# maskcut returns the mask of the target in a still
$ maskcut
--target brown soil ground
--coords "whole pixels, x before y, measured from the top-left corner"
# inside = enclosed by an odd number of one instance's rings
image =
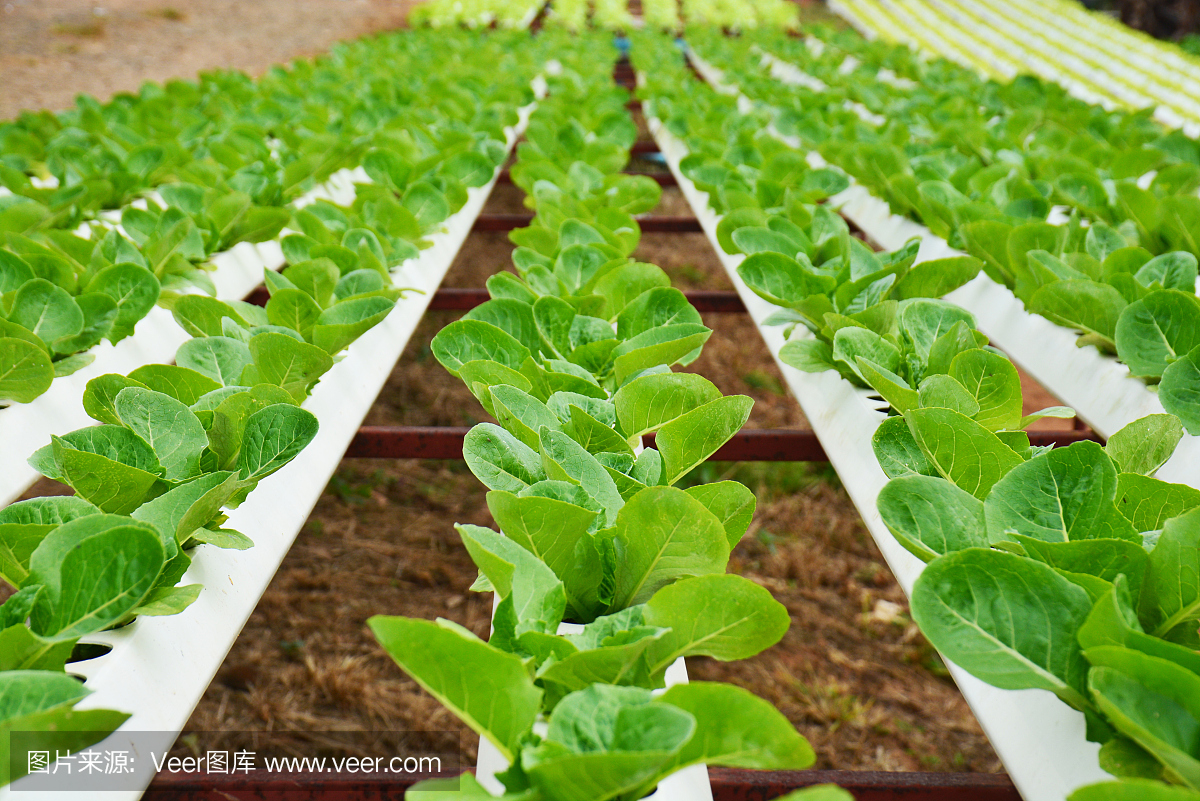
[[[237,68],[257,75],[273,64],[325,52],[334,42],[401,25],[413,0],[0,0],[0,120],[11,118],[24,109],[61,109],[71,105],[76,94],[85,93],[104,99],[117,92],[136,90],[143,81],[195,76],[199,71],[216,68]]]
[[[461,752],[466,765],[474,761],[476,738],[394,666],[372,638],[364,622],[374,613],[447,618],[487,636],[491,599],[468,591],[476,573],[451,523],[491,524],[482,487],[460,461],[345,460],[336,473],[187,727],[190,732],[231,732],[203,740],[207,746],[254,748],[274,731],[416,730],[430,733],[409,746],[426,752]],[[696,471],[695,482],[735,477],[755,490],[759,507],[749,532],[734,552],[730,568],[770,589],[792,614],[792,627],[781,643],[753,659],[729,665],[698,658],[688,665],[694,678],[733,681],[771,700],[813,743],[821,769],[997,772],[1002,767],[939,659],[909,618],[906,601],[840,484],[825,464],[709,464]],[[225,2],[176,4],[184,21],[147,13],[158,5],[129,0],[104,4],[111,11],[93,49],[56,53],[53,43],[70,34],[53,32],[54,19],[85,4],[60,0],[37,4],[0,0],[1,112],[26,105],[62,106],[75,91],[111,92],[150,77],[187,74],[219,64],[260,70],[272,61],[321,50],[329,41],[390,22],[400,5],[377,0],[353,2],[270,0],[236,6]],[[428,343],[457,313],[428,313],[364,423],[378,425],[470,425],[487,417],[474,398],[433,360]],[[708,314],[704,322],[715,330],[702,358],[689,368],[711,378],[723,392],[754,397],[751,427],[808,427],[752,323],[743,315]],[[661,265],[681,289],[730,289],[728,280],[706,238],[699,234],[645,234],[636,257]],[[510,265],[511,246],[503,233],[472,233],[445,280],[448,287],[480,287],[488,276]],[[137,63],[116,20],[158,27]],[[522,212],[520,190],[498,185],[486,212]],[[1057,403],[1036,384],[1026,382],[1027,411]],[[233,28],[244,41],[268,41],[267,50],[222,49]],[[658,213],[688,213],[680,192],[668,189]],[[13,35],[12,19],[35,33]],[[59,491],[44,481],[30,495]],[[351,24],[333,11],[362,14]],[[275,32],[284,28],[290,38],[281,42]]]

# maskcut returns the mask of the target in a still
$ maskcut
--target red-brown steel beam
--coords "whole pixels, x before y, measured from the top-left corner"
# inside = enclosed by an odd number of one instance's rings
[[[929,773],[812,770],[804,771],[758,771],[709,768],[714,801],[766,801],[777,798],[793,790],[819,784],[833,783],[849,791],[857,801],[1020,801],[1020,796],[1008,776],[1003,774]]]
[[[654,180],[661,186],[667,187],[672,186],[678,186],[677,181],[674,175],[668,172],[662,173],[654,173],[630,171],[626,170],[623,174],[632,175],[640,175],[648,177]],[[504,169],[498,175],[497,182],[501,184],[512,184],[511,174],[508,169]]]
[[[482,288],[440,288],[434,295],[429,304],[429,310],[469,310],[488,301],[490,297],[487,290]],[[746,309],[736,292],[725,291],[700,290],[683,292],[686,298],[699,312],[730,313],[745,313]]]
[[[428,308],[435,311],[458,310],[467,311],[486,302],[491,299],[486,288],[439,288],[432,297]],[[699,312],[724,313],[745,313],[745,307],[737,293],[730,291],[695,290],[684,292],[685,297]],[[246,297],[246,301],[264,307],[270,297],[265,287],[259,286]]]
[[[696,218],[689,216],[661,215],[649,215],[635,219],[643,233],[698,233],[704,231]],[[480,214],[476,219],[472,231],[508,231],[528,226],[533,220],[533,214]]]
[[[851,792],[858,801],[1020,801],[1020,796],[1005,774],[921,773],[858,771],[755,771],[712,768],[709,772],[715,801],[768,801],[793,790],[818,784],[835,784]],[[415,781],[400,774],[366,774],[332,777],[328,774],[289,774],[270,777],[228,776],[213,774],[161,773],[154,780],[142,798],[148,801],[380,801],[399,798]]]
[[[467,427],[411,427],[363,426],[353,438],[345,454],[345,458],[397,458],[460,459]],[[828,457],[813,431],[797,429],[745,429],[736,434],[709,458],[715,461],[828,461]],[[1099,437],[1091,431],[1056,430],[1029,432],[1031,444],[1039,446],[1052,445],[1064,446],[1081,440],[1099,441]],[[643,444],[652,448],[655,443],[654,434],[643,437]]]
[[[737,433],[709,458],[714,461],[828,461],[828,457],[813,432],[805,430],[785,429],[745,429]],[[655,434],[648,434],[642,438],[645,447],[656,447]]]
[[[454,460],[462,458],[464,437],[469,429],[465,427],[412,427],[362,426],[355,434],[345,454],[344,458],[409,458]]]

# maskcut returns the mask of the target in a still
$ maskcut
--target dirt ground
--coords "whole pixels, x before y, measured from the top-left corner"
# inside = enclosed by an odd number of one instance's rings
[[[396,668],[371,637],[364,621],[374,613],[449,618],[486,637],[492,599],[468,591],[476,573],[451,524],[491,525],[483,488],[460,461],[344,460],[187,726],[189,732],[230,732],[202,739],[203,746],[254,747],[273,731],[412,730],[427,732],[410,747],[443,754],[461,751],[464,764],[473,764],[477,738]],[[793,625],[781,643],[753,659],[731,665],[699,658],[688,662],[692,677],[735,682],[771,700],[814,744],[818,769],[998,772],[1002,767],[939,659],[911,621],[905,599],[836,477],[822,464],[709,463],[688,480],[738,479],[755,490],[759,506],[750,530],[733,554],[730,568],[770,589],[790,611]],[[63,107],[78,90],[104,94],[218,65],[260,71],[274,61],[317,52],[334,40],[397,23],[405,4],[383,0],[259,0],[253,3],[109,0],[98,6],[65,0],[0,0],[0,119],[25,106]],[[475,399],[433,359],[428,343],[458,312],[431,312],[425,317],[365,422],[374,425],[469,425],[487,418]],[[722,391],[755,398],[750,427],[808,427],[752,323],[742,314],[706,314],[704,322],[715,330],[701,358],[689,368],[713,380]],[[662,266],[681,289],[730,289],[730,283],[702,234],[644,234],[636,257]],[[512,247],[503,233],[472,233],[445,280],[448,287],[479,287],[493,273],[509,266]],[[498,185],[485,212],[523,212],[519,189]],[[1026,381],[1026,411],[1057,403],[1035,384]],[[688,213],[680,192],[668,189],[659,213]],[[45,481],[34,493],[56,491]]]
[[[323,53],[335,42],[399,26],[414,3],[410,0],[0,0],[0,120],[14,117],[23,109],[62,109],[71,105],[76,94],[85,93],[104,99],[117,92],[136,90],[144,81],[194,77],[199,71],[219,67],[240,69],[256,75],[276,63]]]

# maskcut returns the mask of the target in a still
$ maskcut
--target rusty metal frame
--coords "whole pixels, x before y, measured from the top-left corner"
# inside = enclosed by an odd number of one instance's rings
[[[643,233],[702,233],[702,229],[698,220],[693,216],[647,215],[635,219]],[[509,231],[531,225],[533,218],[533,214],[503,214],[490,213],[478,215],[472,231]]]
[[[480,288],[441,288],[433,297],[429,305],[429,310],[469,310],[491,299],[487,290]],[[724,313],[745,313],[745,307],[736,292],[724,291],[701,290],[684,292],[685,296],[695,309],[701,312]]]
[[[995,774],[810,770],[804,771],[758,771],[709,768],[714,801],[764,801],[777,798],[793,790],[818,784],[833,783],[849,791],[857,801],[1020,801],[1020,796],[1006,774]]]
[[[656,173],[633,171],[626,170],[624,174],[631,175],[641,175],[652,179],[657,182],[660,186],[667,187],[677,186],[678,182],[674,175],[668,172]],[[497,179],[497,183],[502,184],[512,184],[511,172],[507,169],[503,169],[499,174]]]
[[[438,289],[431,299],[427,309],[431,311],[467,311],[490,300],[488,290],[484,288],[449,288],[443,287]],[[695,290],[683,292],[685,296],[697,311],[711,313],[745,313],[745,306],[736,292],[713,290]],[[265,287],[259,286],[246,297],[246,301],[264,307],[270,297]]]
[[[362,426],[345,452],[345,458],[378,458],[461,459],[463,442],[469,427],[436,427]],[[736,434],[709,458],[714,461],[828,461],[828,457],[813,431],[798,429],[744,429]],[[1052,445],[1063,446],[1083,440],[1099,441],[1099,437],[1092,431],[1058,430],[1028,432],[1032,446]],[[653,433],[643,436],[643,445],[654,447],[655,439]]]
[[[1020,797],[1006,774],[986,774],[815,770],[801,771],[762,771],[723,769],[709,769],[714,801],[769,801],[795,789],[828,783],[837,784],[852,793],[857,801],[1020,801]],[[413,782],[399,774],[368,774],[351,777],[330,778],[329,774],[302,774],[282,775],[267,779],[201,774],[159,774],[142,797],[148,801],[380,801],[400,799]]]

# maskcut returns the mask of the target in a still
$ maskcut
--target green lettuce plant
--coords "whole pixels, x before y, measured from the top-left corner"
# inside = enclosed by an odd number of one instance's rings
[[[929,564],[915,584],[912,600],[914,618],[941,652],[974,675],[1004,689],[1049,689],[1088,718],[1088,738],[1101,743],[1101,767],[1120,777],[1153,779],[1200,790],[1195,769],[1200,753],[1181,733],[1198,720],[1194,691],[1200,681],[1199,639],[1200,602],[1193,579],[1200,532],[1200,491],[1153,478],[1184,432],[1177,419],[1167,414],[1142,418],[1116,433],[1105,447],[1087,441],[1027,456],[1005,450],[964,415],[949,408],[925,407],[906,412],[892,429],[916,444],[903,459],[894,444],[877,434],[876,449],[892,478],[878,497],[884,522],[902,544]],[[1133,789],[1088,789],[1072,798],[1118,798]]]

